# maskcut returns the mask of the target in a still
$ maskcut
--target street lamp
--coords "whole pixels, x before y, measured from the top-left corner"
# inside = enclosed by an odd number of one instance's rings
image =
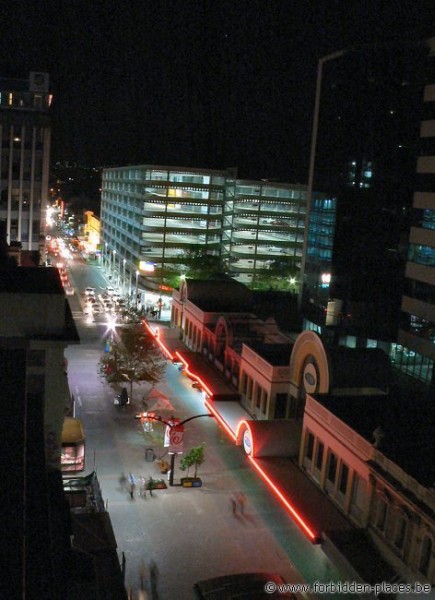
[[[202,417],[214,417],[214,415],[210,413],[195,415],[180,422],[172,418],[168,422],[161,417],[151,412],[144,412],[134,416],[142,422],[145,420],[151,420],[158,421],[166,425],[169,430],[169,437],[172,438],[172,432],[178,431],[177,432],[181,433],[180,443],[182,444],[184,428],[184,424],[194,419]],[[169,475],[169,485],[174,487],[173,476],[174,478],[175,457],[178,452],[174,451],[173,452],[169,452],[171,456],[171,461]],[[172,443],[172,439],[168,444]],[[182,484],[174,484],[178,486]]]
[[[123,262],[123,296],[127,295],[126,294],[126,260],[124,257]]]
[[[139,270],[136,270],[136,274],[135,293],[135,307],[137,310],[138,302],[138,284]]]
[[[324,64],[341,57],[353,49],[346,49],[335,52],[320,58],[318,62],[315,101],[313,121],[311,147],[307,191],[306,210],[304,232],[304,241],[301,265],[301,281],[299,297],[299,304],[302,300],[302,293],[304,285],[308,239],[311,206],[312,204],[313,189],[315,162],[319,121],[320,103],[322,87],[323,69]]]

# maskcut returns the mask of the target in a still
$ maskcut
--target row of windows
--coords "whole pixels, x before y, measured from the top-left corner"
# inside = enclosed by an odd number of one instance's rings
[[[306,429],[304,456],[303,464],[310,474],[323,485],[324,489],[341,505],[345,511],[361,522],[364,508],[369,506],[370,500],[366,485],[360,476],[353,470],[351,474],[349,466],[311,432]],[[401,555],[403,553],[411,519],[410,515],[404,507],[394,506],[394,512],[388,495],[378,494],[375,509],[369,518],[378,532],[388,544],[392,544]],[[431,560],[433,544],[431,536],[427,535],[422,539],[418,561],[417,568],[426,577],[430,576]],[[349,496],[349,503],[343,507],[345,496]],[[324,476],[324,484],[321,479],[322,472]],[[349,486],[352,480],[351,489]]]
[[[121,179],[157,181],[164,181],[182,183],[193,183],[209,185],[211,182],[216,185],[223,185],[225,181],[225,177],[213,174],[204,175],[171,171],[167,171],[143,169],[127,169],[120,170],[112,169],[104,171],[104,180],[110,180]]]
[[[169,185],[155,186],[150,188],[146,187],[146,191],[152,193],[160,194],[160,190],[170,191],[169,183],[177,183],[182,184],[182,188],[177,185],[174,191],[178,192],[182,190],[198,190],[198,186],[189,188],[188,184],[204,185],[203,191],[208,193],[211,185],[224,187],[226,183],[225,178],[221,177],[177,175],[169,172],[157,172],[147,173],[146,180],[167,182]],[[236,183],[235,197],[240,201],[244,195],[247,201],[260,199],[264,202],[266,198],[272,199],[277,198],[289,200],[300,200],[305,204],[307,193],[305,189],[295,188],[277,188],[270,186],[265,187],[245,186]],[[132,170],[127,172],[119,171],[107,171],[103,172],[104,189],[109,190],[127,190],[134,192],[141,193],[143,189],[140,184],[130,183],[131,180],[136,181],[141,181],[144,179],[141,175],[139,170]],[[323,208],[328,209],[333,208],[333,200],[329,199],[324,201]],[[234,192],[228,184],[228,195],[233,196]]]
[[[388,544],[392,544],[401,555],[403,553],[408,536],[411,535],[411,516],[406,509],[393,504],[388,494],[378,493],[376,500],[376,511],[374,523],[376,530],[384,539]],[[433,542],[432,538],[428,535],[424,535],[420,543],[420,550],[417,556],[417,564],[415,565],[419,572],[428,577],[430,576]]]
[[[316,438],[311,432],[307,431],[305,451],[305,458],[313,465],[315,470],[321,472],[324,467],[324,462],[326,458],[326,482],[329,483],[332,489],[336,489],[342,496],[346,495],[349,481],[349,469],[348,465],[341,461],[335,453],[330,450],[326,451],[325,446],[319,439],[315,445]]]
[[[408,260],[416,263],[428,266],[433,267],[435,266],[435,248],[428,246],[414,244],[410,244],[408,252]]]
[[[427,357],[398,344],[391,344],[390,358],[394,366],[394,367],[410,375],[414,378],[418,379],[426,383],[432,383],[434,375],[434,361]]]
[[[435,287],[429,284],[415,280],[406,278],[405,281],[404,295],[430,304],[435,305]]]

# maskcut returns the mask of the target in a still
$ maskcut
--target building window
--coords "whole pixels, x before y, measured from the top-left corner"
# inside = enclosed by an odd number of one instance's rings
[[[395,533],[394,544],[398,549],[402,549],[404,544],[408,523],[407,516],[400,512],[397,520]]]
[[[306,449],[305,454],[306,458],[310,461],[312,461],[314,450],[314,436],[311,432],[307,432],[306,445]]]
[[[316,468],[321,471],[323,462],[324,447],[323,443],[319,442],[318,444],[316,456]]]
[[[287,398],[287,393],[277,393],[275,397],[275,409],[274,418],[277,419],[281,419],[285,418],[286,414]]]
[[[349,476],[349,469],[346,464],[342,464],[341,467],[340,471],[339,484],[339,490],[343,495],[346,493]]]
[[[327,478],[331,483],[334,483],[335,481],[337,470],[337,458],[334,453],[331,452],[329,455]]]
[[[259,386],[257,386],[256,393],[256,408],[259,409],[260,409],[261,405],[261,398],[262,388]]]
[[[388,507],[388,503],[386,498],[382,496],[378,496],[377,510],[376,519],[376,526],[381,532],[385,531],[386,522],[387,518]]]
[[[419,571],[428,577],[431,558],[432,550],[432,539],[426,535],[423,539],[421,547],[421,551],[419,565]]]

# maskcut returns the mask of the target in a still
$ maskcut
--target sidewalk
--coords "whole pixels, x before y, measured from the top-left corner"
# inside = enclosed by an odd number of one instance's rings
[[[289,514],[290,518],[300,525],[299,519],[313,532],[315,543],[319,543],[326,554],[340,569],[347,580],[365,582],[373,584],[382,581],[391,581],[395,575],[393,569],[384,561],[364,530],[355,528],[314,483],[302,471],[294,458],[268,457],[251,459],[254,467],[282,502]],[[186,348],[180,339],[178,330],[159,326],[159,338],[172,355],[177,351],[189,365],[189,371],[197,375],[207,386],[213,394],[219,396],[219,401],[212,401],[211,405],[218,416],[217,420],[235,442],[238,425],[242,420],[252,420],[251,415],[234,398],[238,396],[237,392],[201,354],[192,352]]]

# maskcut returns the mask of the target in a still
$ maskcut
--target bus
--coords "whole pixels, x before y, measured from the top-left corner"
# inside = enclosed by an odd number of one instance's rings
[[[81,420],[70,417],[65,417],[62,431],[61,454],[61,473],[76,473],[84,470],[85,466],[85,436]]]

